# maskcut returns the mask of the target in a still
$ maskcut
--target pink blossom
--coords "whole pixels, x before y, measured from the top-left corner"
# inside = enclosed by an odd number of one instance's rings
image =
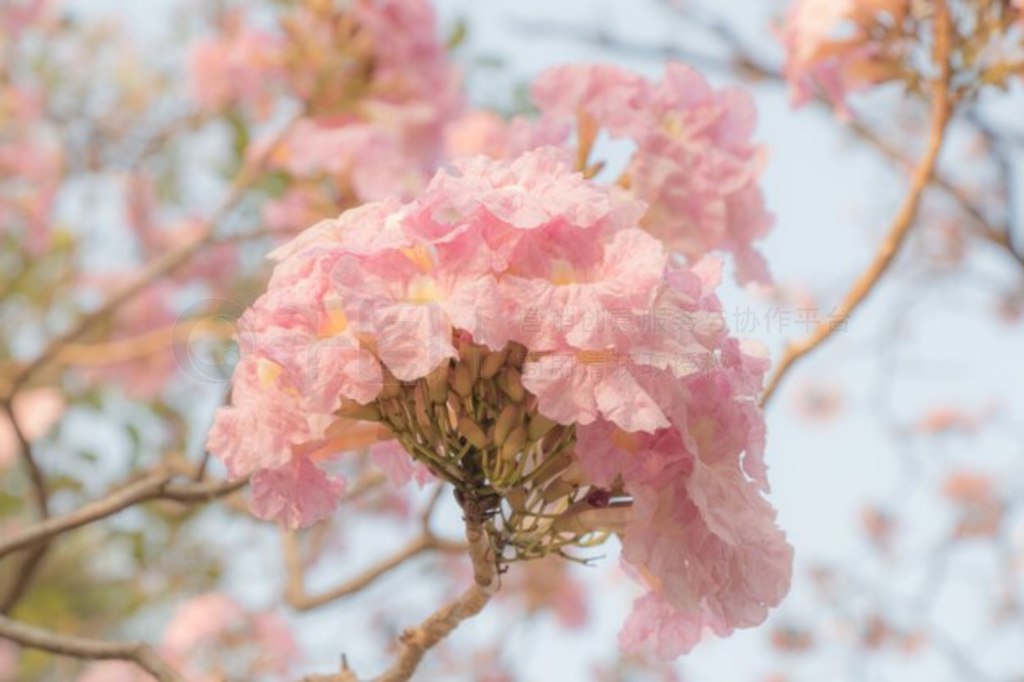
[[[807,102],[819,91],[843,115],[847,114],[845,101],[847,93],[868,87],[888,77],[882,57],[886,46],[872,42],[869,32],[877,17],[884,14],[899,22],[909,9],[909,0],[795,0],[787,12],[781,35],[787,54],[785,73],[790,86],[793,103],[797,105]]]
[[[275,469],[263,469],[253,474],[250,506],[254,514],[260,518],[277,521],[289,528],[303,527],[327,517],[335,510],[340,496],[344,490],[344,480],[327,474],[306,457],[295,457],[291,462]]]
[[[0,30],[6,36],[16,37],[23,32],[28,30],[32,26],[41,22],[53,20],[53,10],[57,3],[53,0],[11,0],[0,7]]]
[[[37,254],[49,247],[52,230],[52,215],[64,169],[64,160],[59,135],[41,119],[43,102],[36,93],[14,87],[0,88],[0,235],[12,229],[21,229],[22,241],[30,254]]]
[[[560,145],[568,139],[569,127],[555,123],[549,120],[531,121],[521,117],[507,120],[492,112],[484,110],[472,110],[449,124],[445,132],[445,147],[447,156],[454,159],[467,156],[483,155],[496,159],[511,159],[537,147]]]
[[[189,58],[189,84],[193,97],[202,108],[213,111],[236,105],[252,106],[263,116],[268,115],[272,102],[272,84],[283,75],[280,62],[282,46],[278,38],[269,33],[244,26],[240,14],[231,14],[228,19],[226,29],[216,36],[196,43],[192,48]]]
[[[19,650],[17,646],[11,642],[5,641],[0,641],[0,680],[14,680],[18,670],[19,664]]]
[[[714,250],[734,253],[739,282],[768,282],[769,276],[763,260],[752,244],[767,234],[774,221],[767,209],[758,183],[764,152],[751,142],[757,120],[751,97],[737,89],[714,90],[698,72],[679,64],[669,64],[661,81],[653,83],[613,66],[558,67],[540,75],[533,88],[534,98],[546,121],[580,121],[579,136],[593,125],[614,137],[631,139],[636,148],[620,180],[633,195],[650,206],[640,225],[694,263]]]
[[[724,636],[737,627],[751,627],[765,620],[768,608],[780,602],[789,587],[792,551],[774,522],[775,514],[757,490],[767,486],[761,455],[764,432],[761,417],[750,392],[743,390],[751,370],[757,375],[761,371],[736,364],[693,376],[671,386],[678,408],[668,411],[674,424],[653,434],[626,433],[603,421],[579,429],[577,453],[586,475],[597,485],[609,485],[620,476],[633,500],[632,517],[622,535],[623,557],[650,588],[650,594],[638,601],[620,639],[626,650],[652,649],[660,657],[672,657],[688,651],[707,631]]]
[[[373,400],[385,389],[381,374],[405,382],[397,390],[425,390],[435,373],[461,361],[471,347],[482,345],[498,356],[510,341],[525,347],[520,389],[541,416],[576,428],[576,458],[583,480],[600,491],[621,484],[632,505],[615,511],[622,530],[624,557],[650,589],[622,639],[630,647],[658,631],[652,642],[661,656],[687,651],[705,630],[721,634],[760,623],[788,589],[791,552],[762,493],[769,488],[763,458],[765,428],[756,400],[768,363],[763,348],[729,337],[715,290],[721,279],[721,262],[706,255],[686,266],[671,264],[663,244],[642,229],[645,205],[619,188],[601,185],[574,171],[565,149],[539,148],[508,161],[473,156],[439,172],[415,200],[371,203],[319,223],[273,253],[277,265],[266,292],[244,316],[240,328],[253,339],[243,343],[231,406],[221,412],[209,444],[235,472],[252,472],[255,513],[294,525],[331,513],[337,493],[334,482],[314,464],[334,448],[325,448],[338,407],[378,417],[392,399]],[[699,108],[712,91],[692,85],[670,93],[689,92],[693,125],[722,149],[743,149],[751,118],[740,106]],[[398,483],[408,482],[418,467],[393,440],[373,447],[373,459]],[[350,343],[309,354],[318,316],[332,336]],[[328,352],[329,381],[309,371],[311,361]],[[671,95],[651,90],[649,103]]]
[[[222,671],[229,660],[234,677],[253,679],[270,672],[278,677],[286,675],[299,655],[298,647],[285,621],[273,613],[248,611],[227,594],[212,592],[188,599],[178,607],[166,628],[158,652],[191,682],[215,682],[224,678]]]
[[[134,663],[123,661],[102,661],[90,664],[82,675],[78,678],[78,682],[155,682],[155,678],[144,671]]]
[[[303,8],[290,17],[289,33],[312,43],[341,46],[342,61],[331,51],[310,50],[303,44],[301,66],[290,66],[290,84],[305,102],[310,115],[295,126],[272,163],[300,179],[327,179],[336,194],[339,187],[347,200],[372,201],[392,196],[408,199],[421,189],[443,158],[445,128],[462,113],[461,77],[438,38],[434,11],[426,0],[359,0],[345,9],[345,22],[335,13]],[[354,35],[343,32],[357,27]],[[254,154],[264,145],[256,144]]]
[[[243,609],[228,596],[221,593],[209,593],[188,600],[179,606],[164,632],[162,647],[164,654],[171,658],[180,658],[229,629],[232,624],[245,617]]]
[[[391,482],[398,487],[404,486],[413,479],[421,487],[435,480],[434,476],[426,466],[412,459],[404,448],[398,441],[392,440],[373,445],[370,449],[370,456],[375,466],[387,475]]]
[[[34,388],[16,393],[13,403],[13,412],[23,435],[30,443],[44,436],[59,419],[65,408],[63,393],[54,388]],[[0,415],[0,471],[12,465],[20,447],[15,431],[6,415]]]

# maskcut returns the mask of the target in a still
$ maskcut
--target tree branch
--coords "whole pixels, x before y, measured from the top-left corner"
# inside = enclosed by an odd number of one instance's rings
[[[441,483],[428,502],[420,516],[422,532],[400,550],[373,565],[354,577],[313,596],[306,591],[301,551],[296,533],[291,531],[282,533],[282,546],[287,577],[286,600],[291,607],[300,611],[311,610],[360,591],[388,573],[416,557],[427,552],[458,553],[468,550],[467,544],[438,538],[429,528],[429,518],[446,486]]]
[[[205,502],[230,494],[244,487],[246,480],[172,484],[176,474],[171,472],[153,472],[90,503],[67,515],[51,518],[15,533],[0,542],[0,557],[41,542],[45,542],[60,534],[113,515],[132,506],[154,499],[165,499],[186,503]]]
[[[161,658],[148,644],[140,642],[110,642],[80,637],[63,635],[20,623],[4,616],[0,616],[0,637],[14,642],[24,647],[42,650],[53,654],[91,660],[121,660],[133,662],[161,682],[185,682],[183,678]]]
[[[467,515],[466,534],[469,545],[469,554],[473,563],[475,583],[455,600],[439,609],[418,626],[407,630],[400,637],[400,649],[397,659],[390,668],[374,680],[374,682],[404,682],[412,677],[426,652],[444,639],[464,621],[478,614],[487,604],[498,589],[499,585],[496,558],[485,529],[480,521]]]
[[[212,242],[216,229],[220,222],[243,198],[252,185],[259,177],[267,161],[289,134],[298,118],[297,116],[277,135],[256,160],[245,164],[234,181],[228,194],[207,220],[201,232],[195,239],[169,251],[149,264],[139,277],[113,294],[97,309],[83,316],[67,331],[53,339],[36,358],[15,373],[8,389],[8,397],[13,395],[28,380],[57,357],[65,346],[79,338],[95,325],[122,305],[136,297],[157,279],[174,271],[185,264],[193,255]]]
[[[892,263],[915,222],[923,195],[932,178],[945,137],[945,133],[952,113],[950,94],[951,65],[950,60],[952,27],[947,0],[936,0],[935,5],[935,24],[934,59],[940,71],[933,84],[932,108],[928,146],[912,176],[910,189],[874,258],[844,297],[833,318],[822,323],[804,339],[789,344],[760,398],[761,406],[766,405],[778,388],[782,379],[795,364],[832,336],[836,329],[843,325],[866,299]]]
[[[33,495],[39,516],[45,523],[49,518],[49,492],[45,475],[35,459],[31,443],[26,436],[17,419],[13,405],[14,393],[3,403],[3,408],[9,420],[19,446],[21,457],[28,470],[33,491]],[[5,615],[11,612],[24,594],[39,564],[44,559],[48,546],[44,543],[36,547],[24,556],[21,563],[15,571],[13,580],[0,600],[0,615]]]

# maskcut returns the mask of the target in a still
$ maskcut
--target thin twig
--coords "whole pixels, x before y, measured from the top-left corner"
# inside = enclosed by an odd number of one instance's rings
[[[952,112],[950,97],[951,63],[951,20],[946,0],[936,0],[935,5],[935,36],[934,59],[940,71],[934,82],[930,129],[927,150],[913,173],[909,191],[873,260],[847,293],[832,318],[820,324],[804,339],[789,344],[769,380],[760,400],[762,405],[766,405],[776,391],[782,379],[793,366],[825,341],[850,318],[853,313],[866,299],[892,263],[915,222],[924,192],[931,180],[945,138],[945,134]]]
[[[45,523],[50,517],[48,486],[45,475],[35,458],[31,443],[23,431],[15,413],[12,396],[2,404],[19,446],[21,458],[28,470],[33,492],[33,496],[39,517]],[[42,561],[47,551],[47,545],[42,543],[24,556],[19,566],[15,569],[13,580],[0,600],[0,615],[5,615],[11,612],[25,593],[38,566]]]
[[[154,499],[166,499],[184,503],[206,502],[229,494],[245,486],[246,481],[215,482],[172,484],[175,473],[163,472],[153,472],[90,503],[67,515],[50,518],[11,535],[0,542],[0,557],[41,542],[49,541],[56,536],[118,513],[132,506]]]
[[[110,296],[100,307],[81,318],[67,331],[50,341],[44,350],[33,360],[16,372],[10,384],[9,395],[14,393],[41,369],[58,357],[63,347],[80,337],[122,305],[133,299],[159,278],[171,273],[188,262],[191,257],[213,241],[216,229],[221,221],[243,198],[252,185],[260,176],[267,161],[289,134],[297,119],[293,119],[274,139],[256,160],[245,164],[234,181],[228,194],[207,220],[201,232],[195,239],[169,251],[149,264],[139,277]]]
[[[297,535],[294,531],[282,532],[282,546],[287,577],[286,600],[291,607],[300,611],[311,610],[359,592],[382,577],[416,557],[429,552],[460,553],[469,549],[465,543],[438,538],[429,528],[430,516],[445,488],[444,484],[440,484],[420,515],[422,532],[398,551],[376,563],[357,575],[333,587],[317,594],[310,594],[306,591],[303,561]]]
[[[161,658],[148,644],[140,642],[111,642],[75,636],[63,635],[24,624],[0,615],[0,637],[14,642],[21,646],[40,650],[59,655],[92,660],[122,660],[134,663],[161,682],[185,682],[183,678]]]
[[[198,333],[207,338],[219,340],[230,340],[235,332],[235,325],[224,319],[212,317],[204,317],[187,320],[182,320],[170,325],[151,330],[135,336],[96,343],[80,344],[68,343],[58,351],[55,362],[77,366],[105,366],[142,359],[160,352],[167,351],[176,345],[190,343]]]

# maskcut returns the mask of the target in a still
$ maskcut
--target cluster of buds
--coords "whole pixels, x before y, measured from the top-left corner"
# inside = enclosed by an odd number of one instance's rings
[[[626,498],[613,500],[611,492],[587,484],[573,461],[575,426],[559,424],[538,411],[537,398],[523,386],[522,372],[529,350],[515,341],[496,352],[465,337],[455,342],[460,357],[446,361],[423,378],[402,382],[385,370],[381,394],[369,405],[346,399],[337,413],[342,418],[379,422],[408,452],[439,478],[450,483],[461,506],[482,515],[498,557],[504,561],[541,558],[552,552],[563,554],[568,546],[590,547],[603,541],[629,506]]]

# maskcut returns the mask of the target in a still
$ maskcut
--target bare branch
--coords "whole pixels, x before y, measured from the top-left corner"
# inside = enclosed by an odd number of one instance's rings
[[[361,591],[380,578],[416,557],[429,552],[458,553],[466,551],[469,547],[464,543],[451,541],[436,537],[429,527],[429,518],[445,487],[440,484],[421,514],[422,532],[401,549],[368,568],[354,577],[318,594],[312,595],[306,591],[303,562],[296,532],[282,532],[282,546],[287,576],[286,601],[292,607],[300,611],[311,610]]]
[[[234,181],[228,194],[206,221],[203,229],[195,239],[169,251],[149,264],[138,278],[113,294],[97,309],[79,319],[70,329],[53,339],[37,357],[15,373],[8,390],[9,397],[41,369],[57,358],[63,348],[80,337],[100,321],[115,311],[122,305],[133,299],[159,278],[174,271],[188,262],[191,257],[213,241],[215,231],[221,221],[244,197],[246,193],[260,176],[267,161],[289,134],[298,118],[295,118],[281,131],[256,160],[245,164]]]
[[[45,522],[49,517],[49,492],[45,475],[35,459],[32,446],[21,427],[15,413],[12,394],[3,404],[3,408],[9,420],[19,446],[22,460],[28,470],[35,502],[40,518]],[[15,569],[13,580],[0,600],[0,616],[10,613],[24,594],[29,585],[37,567],[47,553],[47,545],[42,543],[24,556],[19,566]]]
[[[485,530],[479,520],[467,517],[466,533],[469,544],[469,553],[473,563],[475,583],[454,601],[444,606],[429,617],[419,626],[405,631],[400,638],[400,650],[397,660],[386,672],[376,678],[374,682],[402,682],[411,679],[426,652],[444,639],[464,621],[478,614],[487,604],[498,589],[499,585],[496,558]]]
[[[923,195],[932,178],[952,112],[950,93],[951,66],[950,61],[952,28],[948,5],[945,0],[935,2],[935,38],[934,59],[941,71],[933,83],[931,122],[927,149],[912,176],[910,189],[874,258],[842,300],[834,317],[821,324],[804,339],[789,344],[760,398],[761,405],[765,405],[775,393],[782,379],[793,365],[827,340],[853,313],[867,298],[893,261],[915,222]]]
[[[11,535],[0,542],[0,557],[38,543],[48,541],[58,535],[110,516],[130,507],[154,499],[167,499],[185,503],[205,502],[227,495],[244,487],[246,480],[223,482],[209,482],[178,484],[171,483],[176,474],[168,472],[153,472],[94,501],[67,515],[51,518]]]
[[[75,636],[62,635],[21,623],[0,615],[0,637],[14,642],[24,647],[42,650],[53,654],[89,660],[121,660],[133,662],[161,682],[185,682],[183,678],[161,658],[148,644],[140,642],[111,642]]]
[[[205,317],[189,320],[185,320],[131,337],[97,343],[81,344],[67,344],[58,351],[55,361],[64,364],[79,366],[102,366],[121,363],[144,358],[166,350],[176,345],[190,343],[197,333],[208,338],[220,340],[229,340],[235,332],[234,325],[222,319]]]

